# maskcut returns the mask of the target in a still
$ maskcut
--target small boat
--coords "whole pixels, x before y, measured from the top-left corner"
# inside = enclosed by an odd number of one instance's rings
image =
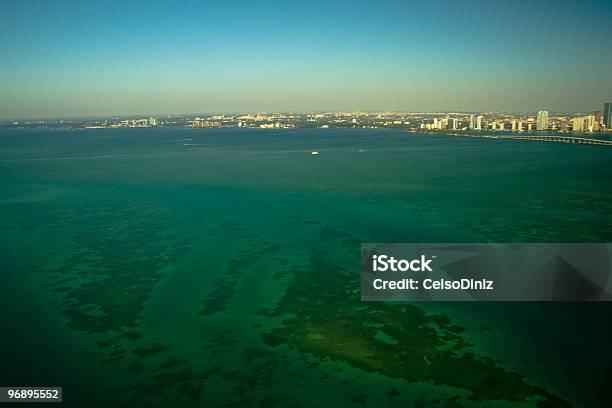
[[[311,155],[319,155],[319,152],[317,151],[313,151],[312,150]]]

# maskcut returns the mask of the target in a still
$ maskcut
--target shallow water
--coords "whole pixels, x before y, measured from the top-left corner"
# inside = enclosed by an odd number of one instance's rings
[[[1,385],[63,385],[65,402],[74,406],[149,406],[480,406],[561,406],[608,407],[606,387],[612,371],[612,358],[605,352],[612,338],[609,303],[421,303],[413,305],[363,304],[358,297],[359,248],[361,242],[610,242],[612,233],[612,150],[600,147],[429,136],[390,130],[303,129],[295,130],[154,128],[150,129],[52,130],[0,130],[0,265],[3,284],[0,290],[0,322],[4,363],[0,371]],[[499,396],[486,389],[502,389]]]

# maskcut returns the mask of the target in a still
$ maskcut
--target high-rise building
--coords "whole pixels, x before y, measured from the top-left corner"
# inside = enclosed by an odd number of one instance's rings
[[[603,121],[606,128],[607,129],[611,129],[612,127],[612,102],[605,102],[604,105]]]
[[[584,118],[582,117],[572,118],[572,131],[575,132],[583,132],[584,130]]]
[[[589,116],[585,116],[585,130],[589,132],[594,132],[595,130],[595,116],[593,115],[587,115]]]
[[[548,111],[539,111],[537,114],[536,124],[536,128],[537,130],[542,131],[548,130],[549,126],[549,116]]]
[[[594,113],[595,119],[598,123],[599,122],[601,121],[603,117],[603,113],[601,109],[595,109]]]
[[[482,130],[482,122],[483,116],[479,115],[476,119],[476,130]]]
[[[472,113],[469,118],[469,129],[472,130],[475,128],[475,117]]]

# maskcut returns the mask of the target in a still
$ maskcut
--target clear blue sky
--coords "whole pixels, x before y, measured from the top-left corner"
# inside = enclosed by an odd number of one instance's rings
[[[192,113],[237,111],[388,110],[429,110],[590,111],[612,98],[612,1],[515,1],[499,4],[488,1],[333,1],[287,2],[227,1],[220,2],[56,1],[0,0],[0,118],[55,117],[149,113]]]

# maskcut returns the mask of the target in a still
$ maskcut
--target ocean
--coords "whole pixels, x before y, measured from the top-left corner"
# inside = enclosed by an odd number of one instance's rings
[[[0,129],[0,356],[0,386],[63,386],[65,406],[90,407],[225,407],[238,406],[277,407],[348,406],[381,407],[609,407],[608,382],[612,375],[610,303],[517,303],[491,302],[383,304],[359,301],[360,244],[367,242],[612,242],[612,150],[607,147],[433,136],[388,129],[197,129],[164,127],[139,129]]]

